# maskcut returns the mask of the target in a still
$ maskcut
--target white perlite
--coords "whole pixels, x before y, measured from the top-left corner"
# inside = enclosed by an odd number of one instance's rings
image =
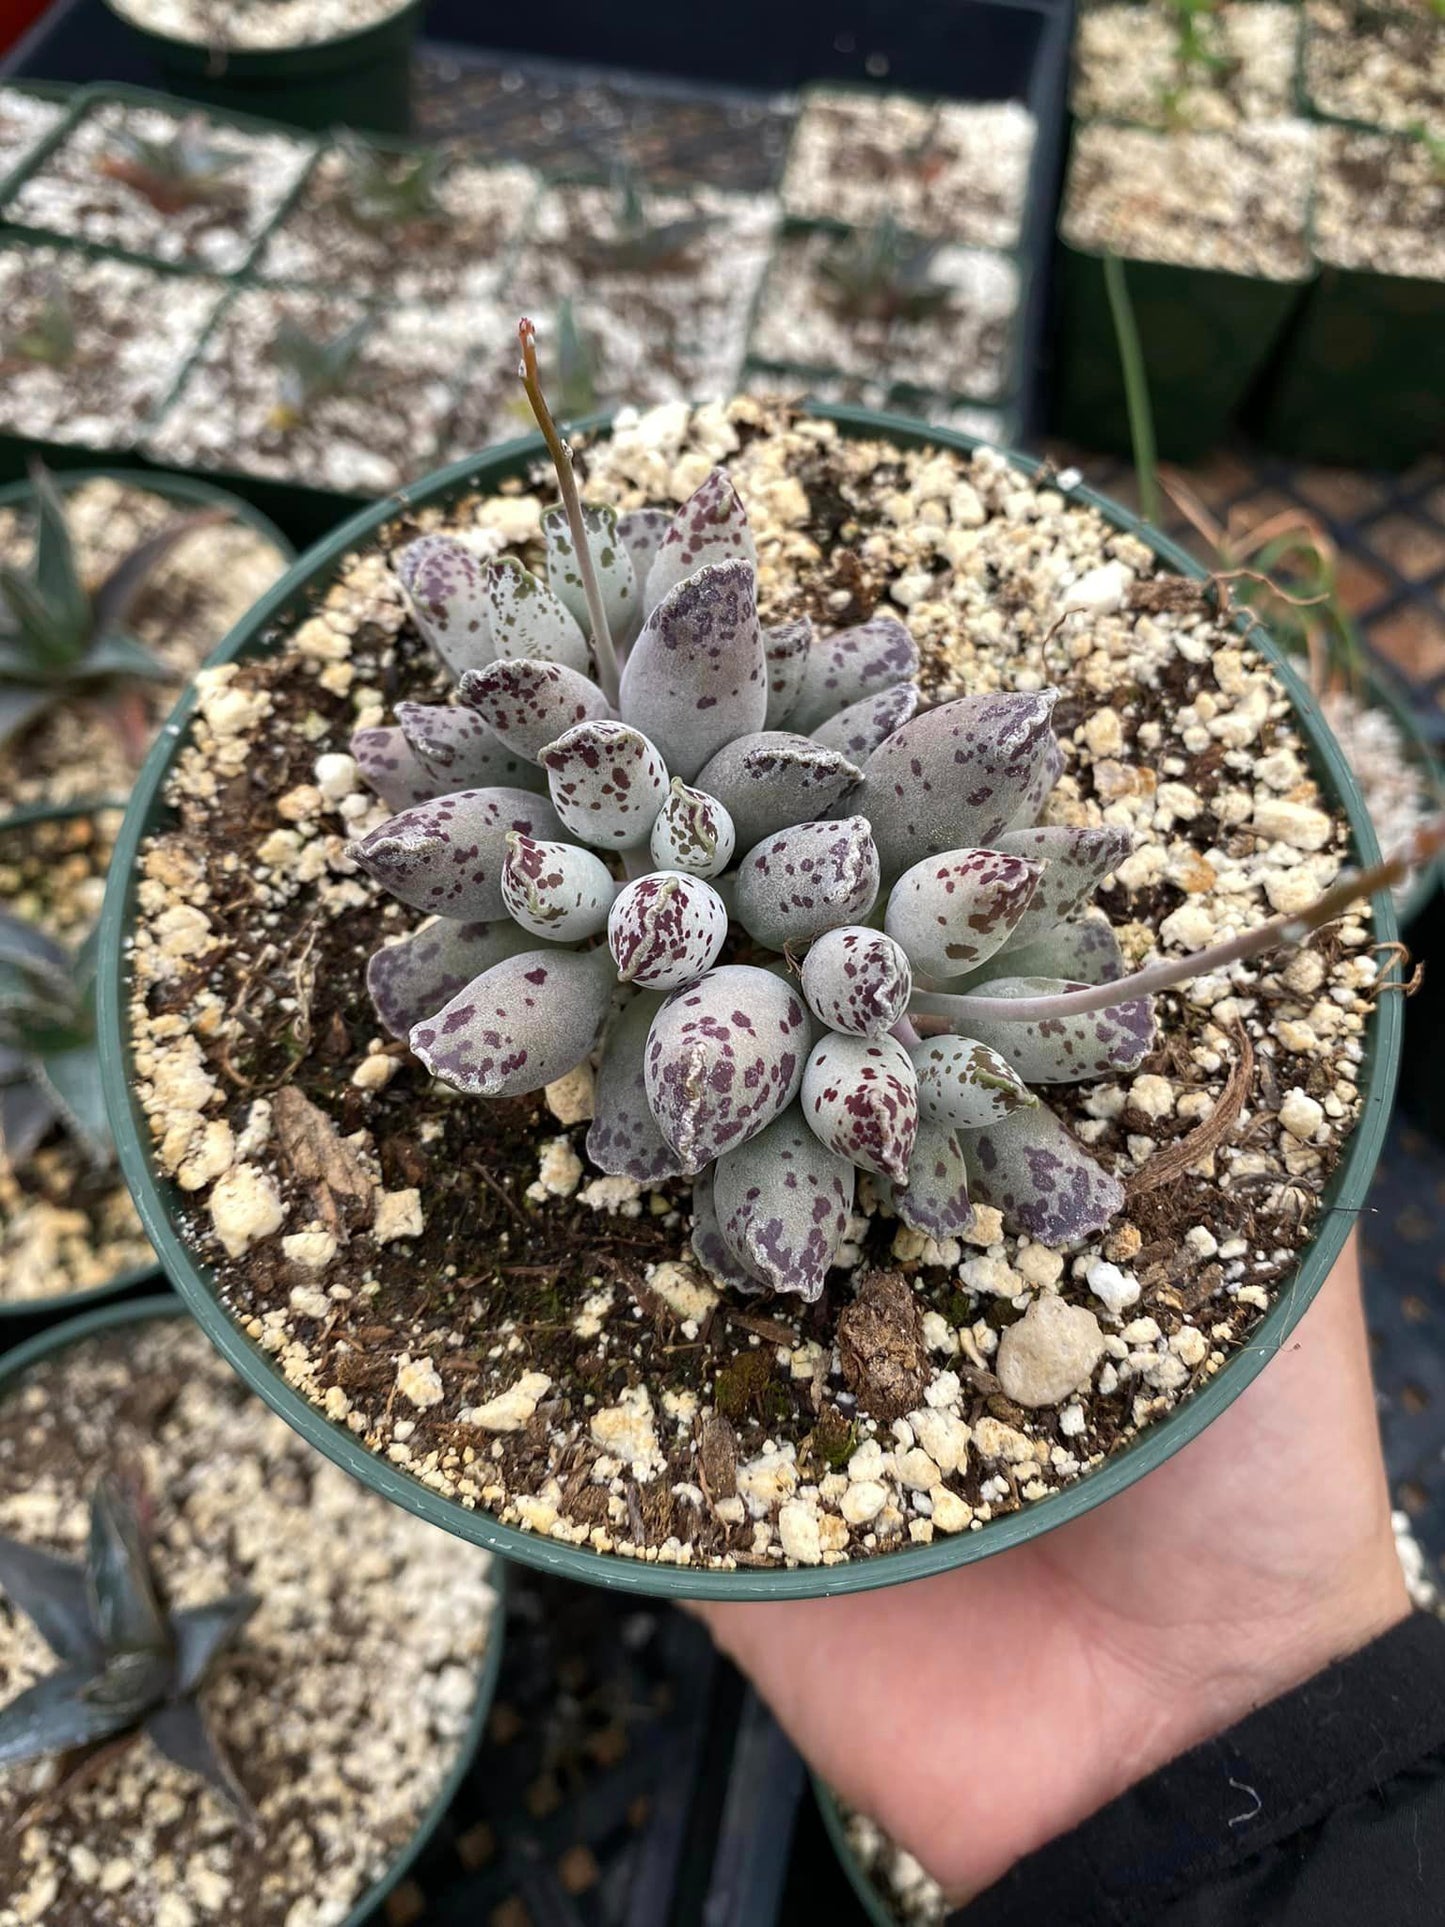
[[[1323,711],[1361,788],[1381,848],[1388,850],[1402,846],[1437,808],[1428,777],[1392,716],[1382,707],[1366,702],[1345,686],[1327,693],[1322,700]],[[1395,890],[1396,903],[1403,901],[1418,879],[1413,872]],[[1441,223],[1445,226],[1445,209],[1442,205]],[[1378,238],[1378,230],[1364,230]]]
[[[1071,1305],[1058,1296],[1044,1294],[1033,1299],[1022,1318],[1007,1328],[1000,1337],[996,1362],[997,1376],[1006,1396],[1028,1409],[1058,1404],[1087,1385],[1106,1347],[1096,1315],[1083,1307]]]
[[[189,43],[218,48],[281,49],[305,46],[348,36],[395,16],[412,0],[269,0],[258,6],[254,0],[113,0],[116,11],[146,30]]]

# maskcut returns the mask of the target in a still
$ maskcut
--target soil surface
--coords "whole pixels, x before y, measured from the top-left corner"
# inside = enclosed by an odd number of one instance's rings
[[[16,86],[0,86],[0,182],[25,163],[29,157],[62,121],[69,108],[64,101],[52,101],[31,94]]]
[[[188,1320],[176,1317],[87,1342],[36,1368],[0,1400],[0,1532],[74,1558],[83,1556],[90,1494],[102,1474],[139,1471],[156,1506],[155,1565],[169,1598],[180,1607],[248,1591],[262,1603],[202,1691],[202,1703],[259,1817],[252,1837],[202,1783],[171,1765],[143,1738],[106,1760],[87,1782],[47,1805],[50,1766],[8,1771],[0,1780],[0,1927],[334,1927],[410,1841],[453,1764],[472,1717],[494,1602],[486,1556],[357,1488],[249,1394]],[[0,1611],[0,1704],[56,1665],[27,1619]]]
[[[121,798],[128,793],[138,763],[175,701],[181,685],[288,565],[278,546],[247,524],[238,521],[196,531],[184,539],[148,579],[129,616],[127,630],[174,670],[174,681],[134,685],[106,706],[78,699],[61,704],[7,747],[0,769],[0,809],[37,802],[60,804],[99,796]],[[64,491],[68,519],[85,581],[98,584],[129,551],[190,511],[191,507],[105,477]],[[0,506],[0,562],[14,568],[28,568],[33,552],[33,521],[28,512]]]
[[[422,525],[460,528],[483,555],[511,544],[533,560],[545,486],[399,521],[318,593],[316,610],[265,659],[202,674],[199,714],[169,785],[176,818],[142,855],[132,1012],[137,1088],[162,1165],[190,1193],[181,1226],[238,1323],[337,1424],[435,1488],[538,1532],[633,1558],[717,1565],[839,1562],[977,1529],[1086,1473],[1227,1363],[1289,1280],[1354,1120],[1375,967],[1366,917],[1350,914],[1307,950],[1199,981],[1161,1000],[1158,1047],[1132,1077],[1049,1092],[1049,1102],[1126,1184],[1126,1211],[1103,1238],[1063,1252],[1021,1241],[982,1205],[966,1238],[936,1243],[898,1226],[863,1187],[840,1265],[816,1306],[722,1296],[689,1260],[689,1189],[596,1177],[581,1158],[591,1081],[584,1071],[541,1096],[488,1105],[430,1083],[403,1047],[381,1036],[362,983],[369,953],[413,921],[352,868],[345,843],[384,816],[345,752],[351,728],[383,721],[399,697],[438,698],[441,676],[405,617],[387,558]],[[1305,903],[1341,867],[1344,825],[1320,803],[1282,687],[1194,586],[1161,578],[1143,545],[987,451],[902,453],[738,401],[726,408],[654,410],[584,456],[591,499],[680,501],[723,459],[753,520],[765,620],[808,614],[832,627],[898,608],[921,645],[925,698],[1055,683],[1065,770],[1047,809],[1053,821],[1131,826],[1138,843],[1101,897],[1128,957],[1196,950],[1226,930]],[[1103,1363],[1075,1397],[1029,1410],[1005,1397],[994,1367],[1003,1332],[1052,1292],[1097,1319]],[[874,1324],[907,1305],[887,1346],[848,1332],[860,1303]]]
[[[57,1127],[22,1169],[12,1169],[0,1151],[0,1303],[16,1303],[82,1292],[107,1283],[124,1270],[153,1262],[152,1252],[118,1171],[95,1171],[72,1137]],[[0,905],[76,949],[98,920],[109,861],[121,819],[119,809],[66,820],[0,828]]]
[[[353,34],[389,18],[402,10],[403,0],[269,0],[261,7],[252,0],[114,0],[116,11],[148,31],[183,41],[219,48],[280,49],[303,46]]]
[[[1313,218],[1314,245],[1320,260],[1338,267],[1433,281],[1445,280],[1445,166],[1420,139],[1328,127],[1320,132],[1320,163]]]
[[[1403,133],[1424,128],[1438,136],[1445,135],[1445,34],[1431,0],[1390,0],[1378,5],[1371,0],[1306,0],[1303,81],[1310,105],[1322,115]]]
[[[1199,44],[1191,50],[1182,35],[1182,15],[1122,3],[1093,7],[1081,12],[1074,51],[1073,112],[1081,119],[1104,119],[1162,128],[1224,129],[1243,123],[1287,118],[1293,112],[1301,12],[1299,6],[1267,0],[1239,0],[1194,14]]]

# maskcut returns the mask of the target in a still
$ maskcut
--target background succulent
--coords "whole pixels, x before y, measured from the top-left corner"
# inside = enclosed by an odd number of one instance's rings
[[[103,1100],[94,1011],[95,941],[93,937],[75,956],[30,923],[0,909],[0,1153],[13,1168],[21,1168],[57,1121],[65,1124],[96,1164],[110,1161],[112,1141]]]
[[[123,556],[102,581],[91,588],[83,578],[61,498],[47,470],[36,464],[31,473],[36,528],[34,557],[27,572],[0,563],[0,745],[5,743],[54,704],[80,694],[102,694],[134,679],[171,680],[175,672],[126,631],[126,624],[139,593],[156,567],[187,533],[225,519],[225,511],[211,510],[177,518]]]
[[[7,1537],[0,1537],[0,1595],[29,1618],[62,1664],[0,1710],[0,1770],[56,1755],[62,1760],[61,1784],[46,1797],[52,1800],[101,1752],[130,1742],[143,1732],[170,1761],[201,1777],[235,1808],[248,1815],[244,1793],[208,1725],[198,1696],[219,1657],[235,1639],[259,1603],[251,1595],[233,1595],[179,1611],[170,1610],[150,1560],[151,1508],[138,1485],[107,1477],[93,1495],[87,1555],[83,1566]]]
[[[277,376],[277,398],[269,416],[269,426],[286,433],[305,420],[317,403],[343,390],[353,373],[364,340],[371,326],[371,317],[364,316],[331,337],[315,337],[288,318],[281,321],[270,344],[270,356]]]
[[[440,148],[425,148],[413,154],[388,153],[369,144],[347,129],[340,131],[336,139],[346,164],[345,208],[356,225],[374,231],[445,219],[446,209],[438,194],[446,174],[447,158]]]
[[[230,200],[239,194],[234,175],[243,157],[239,151],[214,141],[204,115],[194,114],[182,119],[171,133],[162,138],[148,138],[129,128],[117,132],[114,145],[97,163],[100,173],[133,189],[163,215],[177,214],[200,203]]]

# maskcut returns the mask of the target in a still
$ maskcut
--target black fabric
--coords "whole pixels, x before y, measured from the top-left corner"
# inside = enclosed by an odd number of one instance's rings
[[[950,1927],[1363,1927],[1445,1927],[1445,1624],[1423,1612],[1149,1777],[1066,1835],[1043,1846],[951,1919]]]

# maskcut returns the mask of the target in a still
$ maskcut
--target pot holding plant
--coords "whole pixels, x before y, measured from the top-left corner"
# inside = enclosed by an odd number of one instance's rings
[[[0,1600],[0,1886],[13,1919],[83,1927],[101,1918],[117,1927],[205,1917],[223,1927],[293,1927],[302,1920],[361,1927],[440,1822],[478,1744],[496,1679],[502,1643],[492,1562],[354,1488],[252,1398],[168,1297],[90,1313],[23,1347],[0,1366]]]
[[[463,1535],[600,1583],[702,1595],[776,1597],[879,1585],[987,1555],[1107,1498],[1200,1429],[1251,1377],[1329,1269],[1376,1154],[1398,1055],[1398,999],[1376,996],[1370,925],[1342,868],[1374,845],[1347,772],[1305,693],[1266,643],[1251,648],[1131,519],[1000,453],[886,418],[809,416],[743,401],[643,417],[588,445],[581,496],[549,420],[564,506],[536,494],[538,443],[515,443],[349,525],[294,573],[208,671],[136,796],[107,906],[103,976],[112,1101],[127,1172],[167,1268],[225,1354],[290,1421],[375,1488]],[[215,1173],[182,1202],[171,1175],[202,1141],[216,1146]]]

